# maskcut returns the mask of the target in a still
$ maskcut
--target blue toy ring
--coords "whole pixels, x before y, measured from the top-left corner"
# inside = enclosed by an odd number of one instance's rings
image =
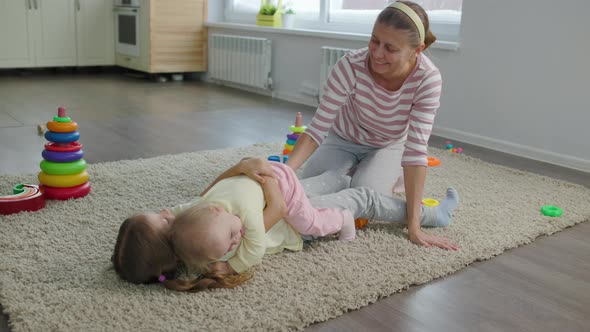
[[[44,136],[49,141],[57,143],[68,143],[77,141],[80,137],[80,133],[77,131],[66,133],[59,133],[48,131],[47,131]]]

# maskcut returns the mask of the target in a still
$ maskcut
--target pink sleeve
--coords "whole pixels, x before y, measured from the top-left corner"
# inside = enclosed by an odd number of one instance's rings
[[[347,56],[343,56],[333,67],[323,87],[324,93],[314,116],[305,133],[309,134],[320,146],[327,135],[336,117],[342,106],[347,100],[354,86],[355,77],[354,76],[354,71]]]
[[[437,111],[440,105],[440,100],[442,84],[442,79],[439,71],[435,70],[425,76],[422,82],[415,92],[412,108],[409,117],[409,124],[408,135],[402,160],[402,166],[427,166],[427,151],[428,141],[431,134],[434,121]]]

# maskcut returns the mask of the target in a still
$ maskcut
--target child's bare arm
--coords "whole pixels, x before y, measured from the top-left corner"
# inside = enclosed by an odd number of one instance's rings
[[[280,220],[284,217],[287,211],[286,203],[283,195],[279,187],[277,180],[274,178],[267,177],[262,185],[266,203],[266,206],[263,212],[263,216],[265,229],[265,232],[267,232]]]
[[[262,159],[258,158],[243,158],[239,163],[233,166],[225,171],[220,175],[199,195],[202,196],[207,192],[217,183],[222,180],[231,177],[241,175],[245,175],[261,183],[265,182],[264,177],[274,177],[274,173],[270,164],[266,161]]]

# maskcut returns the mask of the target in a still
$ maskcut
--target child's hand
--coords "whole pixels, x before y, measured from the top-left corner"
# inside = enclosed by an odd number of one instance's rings
[[[239,168],[240,174],[243,174],[257,181],[262,184],[266,183],[265,182],[265,177],[274,178],[274,172],[269,162],[265,160],[258,158],[243,158],[239,164]]]
[[[267,209],[271,210],[281,218],[285,216],[287,212],[287,207],[284,196],[280,189],[278,182],[275,178],[265,177],[265,182],[262,183],[262,186],[267,206]]]

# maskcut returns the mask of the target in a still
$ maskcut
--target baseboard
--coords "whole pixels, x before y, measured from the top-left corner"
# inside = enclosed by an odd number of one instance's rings
[[[453,129],[436,127],[432,130],[434,135],[443,137],[463,142],[506,153],[539,161],[561,166],[568,168],[590,173],[590,161],[573,156],[565,155],[539,149],[532,147],[492,138],[469,133]]]

